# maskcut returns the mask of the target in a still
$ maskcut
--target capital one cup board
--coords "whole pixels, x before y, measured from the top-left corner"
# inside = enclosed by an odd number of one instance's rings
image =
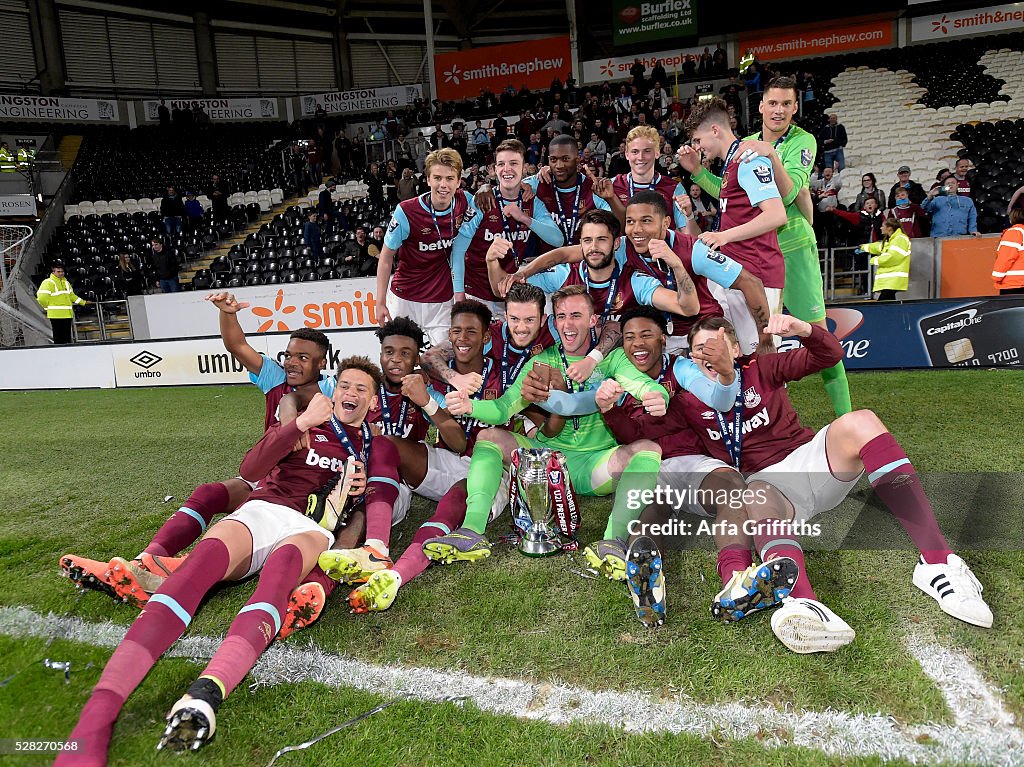
[[[1024,301],[1002,299],[980,300],[924,317],[919,320],[919,330],[933,367],[962,366],[1020,366],[1024,357]]]

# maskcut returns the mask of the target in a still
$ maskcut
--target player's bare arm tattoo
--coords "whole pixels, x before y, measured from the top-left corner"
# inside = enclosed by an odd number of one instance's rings
[[[602,355],[606,356],[617,347],[620,345],[622,337],[621,326],[618,321],[606,321],[603,326],[599,340],[596,348],[600,351]]]
[[[421,354],[420,359],[421,368],[431,377],[449,383],[456,374],[456,371],[449,367],[448,363],[454,358],[454,352],[450,343],[443,343],[429,349]]]

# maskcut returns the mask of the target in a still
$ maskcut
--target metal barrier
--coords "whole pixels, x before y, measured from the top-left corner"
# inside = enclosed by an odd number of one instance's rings
[[[73,322],[73,341],[121,341],[134,339],[127,299],[96,302],[89,307],[94,313],[80,310]]]
[[[830,302],[872,298],[874,270],[869,263],[867,254],[856,254],[857,246],[819,248],[819,259],[822,264],[825,300]]]

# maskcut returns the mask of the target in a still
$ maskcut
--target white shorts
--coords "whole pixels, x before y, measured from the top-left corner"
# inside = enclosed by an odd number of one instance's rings
[[[283,540],[296,535],[316,531],[324,536],[327,543],[325,550],[330,548],[334,543],[334,535],[300,512],[285,506],[258,499],[245,502],[225,519],[239,521],[247,527],[252,537],[252,554],[251,563],[245,577],[249,577],[261,569],[272,552]]]
[[[742,292],[738,290],[725,288],[709,280],[708,286],[712,295],[723,308],[724,316],[735,328],[742,354],[747,355],[756,351],[760,340],[759,331]],[[776,314],[782,312],[782,288],[766,288],[765,290],[769,314]],[[782,338],[774,337],[775,345],[779,346]]]
[[[398,496],[393,507],[392,526],[398,525],[406,518],[411,502],[412,490],[406,483],[400,483],[398,489]]]
[[[441,302],[434,303],[411,301],[398,297],[389,289],[386,295],[386,307],[392,317],[406,317],[416,322],[424,332],[432,344],[437,345],[447,341],[453,303],[451,299]]]
[[[862,474],[851,480],[845,481],[836,478],[830,468],[826,452],[826,436],[829,426],[820,429],[811,441],[799,447],[782,460],[747,477],[747,482],[762,481],[778,489],[790,502],[795,510],[794,521],[806,521],[823,512],[837,507],[856,485]]]
[[[426,445],[428,455],[427,464],[427,471],[423,481],[418,487],[413,488],[413,492],[436,502],[455,484],[467,478],[471,456],[461,456],[447,449]],[[508,504],[509,486],[509,473],[503,470],[500,486],[491,511],[490,520],[496,519]]]
[[[703,506],[696,492],[706,477],[717,469],[732,469],[729,465],[717,459],[704,455],[685,455],[662,460],[658,480],[658,486],[670,487],[685,494],[672,509],[676,511],[704,517],[712,516]]]
[[[467,292],[466,299],[476,301],[488,307],[492,314],[492,320],[497,321],[504,321],[506,312],[504,301],[497,301],[489,300],[477,297]]]
[[[239,475],[234,478],[246,484],[250,488],[250,492],[253,492],[259,489],[259,481],[253,482],[246,479],[240,475]]]

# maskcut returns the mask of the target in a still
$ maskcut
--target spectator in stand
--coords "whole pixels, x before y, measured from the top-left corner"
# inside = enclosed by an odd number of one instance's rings
[[[977,211],[972,198],[958,193],[958,180],[950,174],[945,180],[942,187],[931,190],[922,207],[932,218],[931,237],[942,237],[966,235],[980,236],[977,226]]]
[[[636,58],[630,70],[630,74],[632,78],[632,85],[636,87],[639,92],[643,90],[646,68],[639,58]]]
[[[115,284],[126,295],[137,295],[144,292],[146,285],[144,275],[129,253],[122,251],[119,255],[118,265],[114,271]]]
[[[712,66],[711,59],[711,48],[705,47],[703,52],[700,56],[700,61],[697,62],[697,74],[702,75],[710,75]]]
[[[319,263],[323,256],[321,241],[321,231],[318,222],[318,215],[316,210],[310,210],[306,222],[303,227],[303,244],[311,249],[311,256]]]
[[[893,217],[898,220],[905,234],[912,239],[927,236],[928,215],[920,205],[910,201],[908,189],[900,187],[896,191],[896,205],[885,212],[886,218]]]
[[[307,143],[308,183],[315,188],[321,184],[323,179],[323,173],[322,156],[320,148],[315,140],[309,140]]]
[[[763,90],[761,65],[757,61],[753,61],[748,67],[743,78],[747,93],[748,113],[752,115],[757,112]]]
[[[651,73],[651,81],[657,84],[664,84],[668,82],[668,77],[664,65],[664,61],[657,58],[654,62]],[[659,85],[655,87],[661,87]]]
[[[895,194],[898,188],[902,188],[907,189],[910,201],[919,205],[923,202],[926,196],[925,190],[918,182],[911,180],[911,170],[909,166],[903,165],[898,168],[897,173],[897,181],[891,188],[889,193],[887,202],[890,209],[896,205]]]
[[[320,190],[318,196],[317,210],[316,211],[321,221],[325,223],[332,221],[336,218],[335,208],[332,195],[336,188],[335,184],[332,183],[325,186],[325,188]]]
[[[847,222],[857,229],[857,242],[874,242],[882,238],[882,225],[888,219],[880,210],[877,199],[873,197],[866,197],[863,206],[859,211],[847,211],[837,207],[829,210],[829,211]]]
[[[170,112],[163,99],[160,99],[157,111],[159,124],[162,129],[169,127],[171,117]]]
[[[937,189],[941,189],[946,179],[952,176],[952,172],[947,168],[943,168],[937,173],[935,181],[930,185],[929,192]],[[922,203],[923,205],[923,198]]]
[[[653,80],[653,85],[649,95],[655,107],[660,110],[667,110],[671,102],[670,96],[663,86],[663,81],[659,80]],[[657,121],[661,115],[654,115],[653,120]]]
[[[230,191],[227,182],[221,178],[220,174],[213,174],[211,180],[211,185],[208,191],[207,195],[211,201],[211,206],[214,218],[217,222],[229,219],[229,210],[228,199],[230,195]]]
[[[195,230],[201,222],[203,215],[203,209],[201,203],[197,200],[194,192],[190,191],[186,191],[185,196],[186,197],[184,205],[185,213],[190,225],[190,230]]]
[[[630,172],[630,167],[628,159],[626,155],[626,146],[624,141],[619,144],[618,151],[611,155],[608,166],[608,176],[613,178],[618,175]]]
[[[395,144],[395,153],[397,166],[400,171],[406,168],[415,168],[413,156],[414,151],[412,144],[408,139],[407,135],[402,133]]]
[[[910,240],[903,232],[896,218],[889,218],[882,225],[882,240],[862,245],[856,252],[871,254],[870,263],[877,268],[873,285],[876,301],[889,301],[896,300],[896,292],[907,291],[909,284],[909,276],[912,246]]]
[[[387,133],[379,119],[370,132],[368,139],[370,141],[383,141],[387,138]]]
[[[412,154],[416,172],[422,173],[425,167],[425,160],[428,152],[429,142],[423,135],[423,131],[418,131],[416,139],[412,143]]]
[[[559,135],[565,132],[570,128],[570,124],[566,120],[562,118],[560,111],[552,111],[550,119],[542,125],[541,131],[553,131],[555,135]]]
[[[996,260],[993,267],[992,276],[994,285],[1001,295],[1014,294],[1024,294],[1024,209],[1016,208],[1011,210],[1009,218],[1011,226],[1003,232],[998,246]]]
[[[401,178],[397,181],[397,197],[399,202],[415,197],[417,194],[417,181],[411,169],[403,169]]]
[[[675,154],[670,143],[666,142],[662,146],[661,153],[656,162],[657,170],[665,175],[669,175],[674,167],[678,167],[675,158]]]
[[[804,107],[812,105],[816,98],[814,76],[810,71],[804,73],[803,79],[801,85]]]
[[[616,112],[620,115],[629,114],[631,110],[633,101],[630,90],[626,84],[620,85],[619,93],[616,98],[614,105]]]
[[[164,225],[166,233],[169,238],[181,232],[182,226],[182,220],[186,214],[184,204],[175,187],[173,186],[168,186],[166,196],[161,200],[160,213],[164,220]]]
[[[682,64],[682,75],[684,79],[692,79],[696,77],[698,59],[688,54],[687,55]]]
[[[372,205],[379,209],[383,209],[385,200],[384,193],[384,179],[380,172],[379,165],[375,162],[371,162],[364,179],[364,183],[368,186],[367,194]]]
[[[823,152],[823,162],[825,166],[834,168],[841,172],[845,167],[845,158],[844,149],[847,144],[847,134],[844,126],[838,122],[838,116],[834,113],[829,113],[827,126],[823,130],[819,137],[819,143]]]
[[[165,293],[173,293],[180,292],[179,271],[179,264],[177,256],[173,249],[165,248],[162,241],[154,236],[151,241],[151,247],[149,258],[152,265],[155,284]]]
[[[692,209],[698,225],[702,231],[706,231],[710,230],[718,213],[711,197],[704,192],[699,185],[695,183],[691,183],[689,189],[689,195],[691,199]]]
[[[607,144],[599,137],[598,133],[595,132],[590,134],[590,140],[585,149],[589,150],[596,163],[604,169],[607,158]]]
[[[871,198],[875,199],[879,210],[885,206],[886,201],[884,193],[877,188],[876,177],[872,172],[862,174],[862,188],[855,201],[853,210],[862,210],[866,199]]]
[[[542,145],[539,133],[534,133],[529,136],[529,141],[527,145],[525,161],[526,164],[538,165],[542,154]]]
[[[478,159],[484,160],[489,152],[491,144],[489,132],[482,125],[482,120],[476,120],[475,127],[472,134],[472,141],[474,148],[474,153]]]
[[[86,306],[89,302],[77,296],[70,282],[66,279],[63,261],[56,260],[52,263],[50,275],[40,285],[37,291],[37,301],[44,310],[51,325],[53,344],[67,344],[72,342],[72,328],[74,316],[74,306]]]
[[[339,130],[334,142],[335,153],[338,161],[340,173],[346,174],[352,171],[352,143],[343,130]]]
[[[956,179],[958,184],[958,193],[959,195],[973,198],[971,183],[969,176],[970,166],[971,164],[969,159],[965,157],[961,157],[956,162],[953,175]]]
[[[504,116],[504,112],[499,111],[497,117],[492,121],[493,139],[493,146],[496,146],[509,137],[508,124]]]
[[[838,204],[837,194],[842,187],[842,181],[839,173],[835,172],[832,166],[826,165],[817,176],[812,176],[809,184],[812,196],[816,202],[817,209],[823,213],[836,208]]]
[[[435,126],[434,131],[430,136],[428,142],[429,151],[434,151],[448,146],[448,136],[444,131],[440,123],[436,123]]]
[[[456,151],[462,159],[464,166],[469,163],[467,140],[460,127],[453,127],[453,133],[447,145]]]
[[[726,74],[728,67],[727,52],[717,43],[716,48],[712,55],[712,66],[713,74],[719,75]]]

